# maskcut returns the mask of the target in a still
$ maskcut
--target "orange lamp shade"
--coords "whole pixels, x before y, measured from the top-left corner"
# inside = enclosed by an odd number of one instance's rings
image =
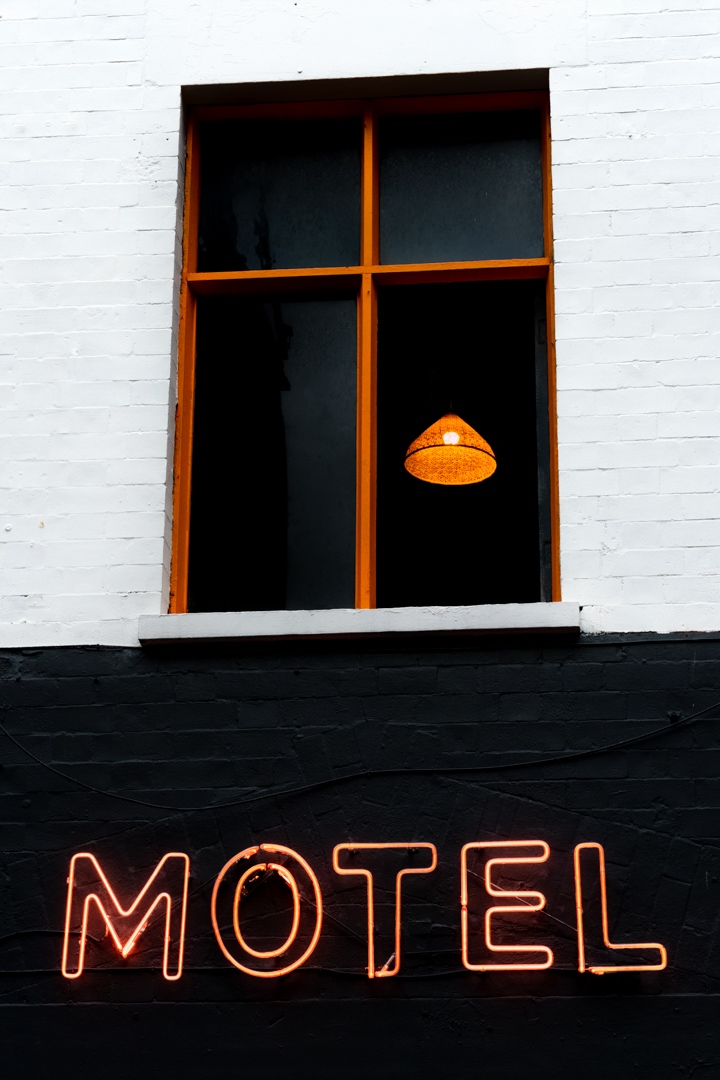
[[[431,483],[447,485],[464,485],[477,483],[489,477],[495,472],[497,465],[495,456],[491,447],[477,432],[454,413],[448,413],[425,430],[408,448],[405,458],[405,469],[416,478]]]

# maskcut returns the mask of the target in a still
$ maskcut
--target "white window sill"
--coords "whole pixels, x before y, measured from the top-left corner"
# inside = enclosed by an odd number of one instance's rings
[[[188,642],[337,637],[342,638],[369,635],[440,633],[580,633],[580,608],[577,603],[558,602],[445,607],[412,607],[369,609],[343,609],[196,613],[140,616],[139,638],[142,645],[158,645]]]

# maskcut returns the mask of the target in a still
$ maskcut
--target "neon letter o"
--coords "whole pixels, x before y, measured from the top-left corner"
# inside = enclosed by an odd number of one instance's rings
[[[216,939],[223,954],[235,967],[247,974],[260,978],[275,978],[291,972],[302,965],[314,951],[321,933],[322,921],[322,895],[317,877],[307,862],[296,851],[281,845],[264,844],[245,849],[231,858],[222,869],[215,882],[211,902],[211,919]],[[234,958],[223,941],[217,920],[217,900],[220,887],[228,871],[239,861],[250,858],[260,851],[285,855],[297,861],[306,872],[312,883],[316,908],[315,928],[310,942],[306,950],[297,960],[283,968],[271,971],[260,971],[244,965]],[[233,905],[233,924],[237,940],[244,951],[257,958],[268,958],[281,956],[291,947],[297,935],[300,917],[300,896],[294,876],[289,869],[274,862],[254,864],[243,873],[236,887]],[[280,948],[268,951],[256,950],[247,945],[240,929],[239,908],[243,884],[251,874],[264,869],[276,870],[290,888],[293,898],[293,923],[288,937]]]

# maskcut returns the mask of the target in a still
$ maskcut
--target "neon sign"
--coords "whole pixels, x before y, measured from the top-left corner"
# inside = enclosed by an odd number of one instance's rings
[[[265,843],[242,850],[225,863],[213,886],[210,915],[216,941],[225,958],[242,973],[257,978],[276,978],[300,968],[314,952],[322,932],[323,902],[319,880],[309,863],[292,848]],[[164,911],[162,977],[172,982],[182,977],[190,863],[189,855],[175,851],[164,855],[132,901],[124,907],[95,855],[82,851],[73,856],[70,863],[61,972],[66,979],[77,979],[83,974],[90,913],[96,909],[113,944],[123,958],[128,956],[153,919]],[[461,960],[465,968],[473,972],[546,970],[556,962],[552,949],[538,943],[500,944],[493,935],[493,922],[504,915],[529,915],[544,910],[547,897],[536,889],[500,887],[494,879],[494,872],[548,862],[550,847],[544,840],[475,841],[464,845],[460,855]],[[405,876],[431,874],[437,867],[438,857],[435,845],[427,842],[400,842],[392,843],[345,843],[334,846],[331,863],[337,875],[364,878],[367,898],[367,972],[369,979],[395,977],[401,966],[402,887]],[[573,857],[577,927],[578,971],[599,975],[621,972],[660,971],[668,965],[666,947],[654,942],[616,944],[609,939],[605,854],[601,844],[586,841],[575,846]],[[427,853],[427,865],[402,868],[395,876],[394,952],[381,967],[376,965],[375,888],[372,871],[359,865],[349,866],[340,861],[363,853],[387,850],[410,854]],[[254,886],[272,874],[290,891],[293,918],[285,940],[279,947],[263,950],[249,944],[242,928],[242,903]],[[599,864],[599,894],[603,946],[608,950],[652,950],[658,953],[658,963],[615,965],[587,965],[581,852],[596,850]],[[483,878],[485,896],[506,901],[489,907],[484,911],[482,942],[471,941],[470,925],[472,910],[468,858],[469,853],[493,852],[485,861]],[[498,955],[542,956],[543,960],[517,962],[493,960]],[[228,930],[220,912],[230,913],[234,942],[228,944]],[[471,959],[484,944],[487,957],[480,962]],[[284,958],[284,965],[268,969],[267,962]],[[302,948],[300,933],[310,941]],[[518,854],[493,854],[512,851]]]
[[[126,909],[122,906],[95,856],[82,851],[71,857],[61,969],[63,976],[69,979],[79,978],[83,973],[89,917],[92,904],[98,909],[113,942],[123,958],[127,957],[146,928],[157,908],[165,905],[165,923],[163,957],[163,977],[169,981],[176,981],[182,976],[188,884],[190,867],[189,857],[185,853],[170,852],[162,858],[132,903]],[[123,942],[115,924],[132,919],[135,924]],[[171,946],[175,954],[174,973],[168,968]],[[82,886],[78,881],[79,875],[90,879],[94,884]],[[165,880],[167,888],[151,891],[159,880]],[[81,914],[79,932],[74,930],[79,910]],[[179,906],[173,903],[174,898],[180,901]]]
[[[307,960],[314,950],[320,937],[322,922],[322,896],[318,879],[307,862],[293,850],[281,845],[263,844],[245,849],[228,860],[215,881],[211,902],[211,918],[214,932],[221,951],[234,966],[245,973],[260,978],[275,978],[293,971]],[[288,857],[296,861],[306,873],[312,885],[315,901],[315,925],[309,945],[300,956],[280,969],[264,970],[250,967],[236,959],[227,947],[219,925],[217,909],[219,891],[231,868],[241,861],[250,860],[261,852]],[[301,910],[300,895],[295,876],[286,866],[275,862],[255,862],[248,866],[241,875],[235,888],[233,904],[233,926],[237,942],[247,955],[261,959],[270,959],[286,955],[293,945],[299,929]],[[267,871],[274,871],[291,890],[293,905],[293,919],[291,929],[283,945],[273,950],[256,950],[247,943],[242,933],[240,923],[240,908],[245,886],[251,879]]]
[[[667,951],[661,943],[614,944],[609,941],[605,860],[604,849],[600,844],[590,842],[577,845],[574,851],[574,869],[576,904],[578,947],[578,969],[581,973],[587,970],[594,974],[607,974],[615,972],[627,972],[647,970],[663,970],[667,965]],[[600,880],[600,893],[603,943],[608,950],[640,950],[647,949],[659,951],[659,963],[652,965],[633,965],[609,967],[601,966],[586,967],[585,956],[585,942],[583,918],[582,887],[580,852],[589,849],[597,849],[599,858]]]
[[[356,844],[347,843],[336,846],[333,851],[333,869],[340,875],[365,877],[367,885],[368,978],[381,978],[394,976],[399,972],[401,960],[401,913],[402,879],[405,875],[426,874],[434,871],[437,865],[437,849],[432,843],[360,843]],[[339,865],[339,853],[345,851],[353,853],[364,850],[387,850],[387,849],[412,851],[426,850],[431,853],[431,866],[420,868],[405,868],[396,874],[395,901],[395,951],[383,967],[378,970],[375,963],[374,881],[372,873],[366,869],[358,868],[344,868]]]
[[[466,844],[461,850],[461,910],[462,962],[465,967],[474,971],[523,970],[540,970],[550,967],[555,962],[552,949],[542,945],[501,945],[492,941],[491,922],[494,915],[513,913],[526,914],[543,910],[546,902],[545,894],[532,890],[510,891],[496,887],[492,881],[493,867],[534,864],[546,861],[551,853],[547,842],[536,840],[524,841],[507,841],[477,842]],[[545,955],[545,961],[540,963],[472,964],[469,959],[468,922],[468,880],[467,851],[488,848],[529,848],[541,848],[543,853],[538,856],[495,858],[488,860],[485,866],[484,882],[487,895],[527,901],[520,905],[499,905],[488,908],[484,918],[486,948],[491,952],[508,953],[540,953]]]

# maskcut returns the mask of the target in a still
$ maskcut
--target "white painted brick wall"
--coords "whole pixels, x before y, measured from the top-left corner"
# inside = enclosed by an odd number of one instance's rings
[[[181,146],[180,88],[183,84],[549,67],[553,124],[563,596],[583,603],[587,630],[720,630],[720,310],[717,305],[720,265],[720,0],[401,0],[73,0],[0,0],[0,363],[1,371],[0,644],[137,643],[137,616],[167,608],[169,455],[172,436]]]
[[[0,180],[1,184],[0,351],[2,358],[2,568],[0,576],[2,643],[133,642],[137,614],[159,609],[167,570],[166,520],[173,314],[179,160],[179,89],[149,86],[145,77],[147,16],[145,0],[15,0],[0,6]]]
[[[587,64],[554,68],[551,73],[556,258],[560,464],[561,475],[563,595],[584,603],[585,626],[597,630],[718,630],[720,624],[720,309],[717,304],[720,264],[720,4],[701,0],[591,0],[588,6]]]

